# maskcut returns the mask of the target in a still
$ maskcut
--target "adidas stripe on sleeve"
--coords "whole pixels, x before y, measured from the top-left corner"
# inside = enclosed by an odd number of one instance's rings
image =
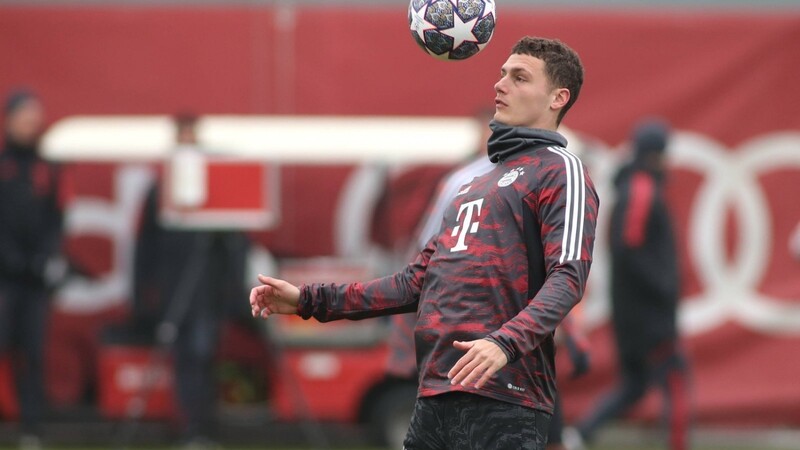
[[[563,159],[566,169],[567,186],[564,228],[564,232],[562,240],[562,252],[558,263],[580,259],[583,236],[585,209],[585,194],[586,188],[582,163],[578,157],[561,147],[548,147],[549,151],[558,155]]]

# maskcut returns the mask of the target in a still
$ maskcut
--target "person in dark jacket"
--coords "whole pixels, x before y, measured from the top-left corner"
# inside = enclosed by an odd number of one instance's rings
[[[184,448],[197,449],[218,448],[214,442],[216,423],[215,419],[217,399],[213,365],[220,339],[223,319],[231,313],[233,301],[245,292],[243,274],[250,242],[243,232],[182,228],[164,224],[161,219],[160,200],[166,185],[158,182],[150,190],[144,208],[141,227],[136,245],[133,318],[138,329],[155,336],[159,344],[172,350],[175,369],[175,391],[183,425]],[[176,141],[180,151],[200,152],[195,132],[196,118],[187,114],[176,117]]]
[[[686,361],[679,347],[679,338],[676,320],[680,288],[678,259],[672,223],[664,192],[664,158],[669,136],[669,127],[659,120],[646,120],[634,129],[632,138],[634,159],[621,168],[615,180],[617,200],[612,212],[610,227],[612,321],[616,337],[621,383],[599,403],[597,408],[580,421],[577,427],[566,431],[565,442],[570,449],[583,448],[583,441],[589,441],[602,424],[626,411],[643,397],[649,387],[657,385],[664,391],[665,411],[670,427],[670,443],[673,450],[687,449],[688,406]]]
[[[0,159],[0,357],[10,357],[15,377],[20,411],[22,448],[39,448],[40,423],[44,407],[43,352],[49,302],[50,280],[48,273],[60,251],[62,235],[62,212],[59,171],[56,166],[43,160],[38,153],[38,142],[44,128],[44,113],[42,103],[34,93],[26,90],[17,90],[9,94],[4,105],[4,144]]]

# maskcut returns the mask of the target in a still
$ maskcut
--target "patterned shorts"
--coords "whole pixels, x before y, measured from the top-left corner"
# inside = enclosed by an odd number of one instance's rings
[[[408,432],[404,441],[404,450],[541,450],[545,449],[550,416],[545,412],[473,394],[463,393],[451,393],[431,397],[417,398]]]

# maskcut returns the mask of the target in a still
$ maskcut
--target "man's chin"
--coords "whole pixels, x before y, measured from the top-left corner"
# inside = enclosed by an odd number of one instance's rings
[[[510,123],[509,117],[505,114],[499,111],[496,111],[493,117],[493,120],[498,123],[505,125],[509,125]]]

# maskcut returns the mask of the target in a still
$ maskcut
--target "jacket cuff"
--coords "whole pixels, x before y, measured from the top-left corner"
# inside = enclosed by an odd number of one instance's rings
[[[496,332],[489,335],[483,338],[499,346],[502,351],[503,351],[507,358],[508,363],[512,363],[516,360],[515,353],[514,349],[504,343],[504,340],[500,339],[495,336]]]
[[[302,319],[307,320],[312,317],[313,311],[311,297],[310,292],[311,286],[303,284],[299,287],[300,293],[299,302],[298,302],[296,314],[300,316]]]

